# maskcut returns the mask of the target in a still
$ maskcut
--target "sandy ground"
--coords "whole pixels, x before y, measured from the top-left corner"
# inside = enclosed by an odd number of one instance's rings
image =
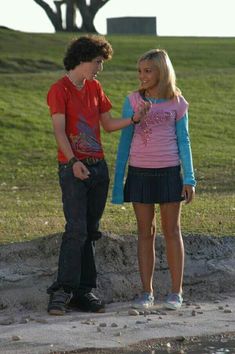
[[[0,354],[53,354],[73,352],[91,353],[124,353],[128,350],[155,348],[158,342],[166,349],[165,353],[178,345],[189,342],[196,338],[216,336],[235,336],[235,237],[208,237],[197,235],[189,235],[184,238],[186,256],[184,282],[184,303],[180,311],[165,311],[162,301],[170,288],[169,270],[167,265],[164,239],[159,236],[156,246],[157,258],[154,276],[155,297],[159,301],[150,313],[131,315],[129,311],[131,307],[131,301],[141,290],[136,250],[136,238],[132,236],[105,235],[97,244],[96,251],[98,275],[98,286],[95,293],[108,303],[106,313],[100,314],[70,312],[62,317],[49,316],[46,311],[48,297],[46,290],[56,277],[58,257],[61,238],[59,234],[23,243],[3,245],[0,248]],[[196,350],[195,354],[206,354]],[[182,353],[182,349],[176,353]]]
[[[177,311],[165,310],[162,303],[157,303],[154,309],[144,314],[130,315],[129,311],[131,307],[131,302],[115,303],[107,305],[106,312],[102,314],[97,314],[77,312],[71,312],[61,317],[50,316],[45,312],[20,312],[1,311],[0,320],[0,353],[9,354],[13,353],[22,354],[42,354],[75,351],[81,349],[98,348],[110,349],[110,352],[123,352],[128,346],[137,344],[143,341],[154,341],[166,338],[164,345],[169,346],[172,339],[181,342],[196,336],[209,336],[224,333],[235,335],[235,298],[233,293],[217,295],[215,300],[191,302],[185,300],[181,309]],[[144,348],[143,344],[139,347]]]

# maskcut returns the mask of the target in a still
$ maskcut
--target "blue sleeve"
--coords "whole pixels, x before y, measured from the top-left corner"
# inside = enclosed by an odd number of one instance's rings
[[[188,113],[186,112],[184,116],[179,120],[176,123],[176,133],[178,145],[179,153],[179,155],[183,172],[183,184],[186,185],[190,185],[195,186],[196,182],[194,174],[192,156],[190,140],[188,125]]]
[[[133,125],[131,125],[122,129],[119,143],[117,153],[115,170],[114,183],[112,195],[112,204],[121,204],[124,202],[123,191],[124,180],[126,167],[129,156],[129,153],[134,129]],[[127,96],[123,105],[122,115],[124,119],[126,118],[130,118],[134,113],[132,108],[128,97]]]

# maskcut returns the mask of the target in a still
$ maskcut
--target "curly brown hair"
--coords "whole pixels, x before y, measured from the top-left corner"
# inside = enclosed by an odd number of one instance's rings
[[[72,40],[67,49],[63,62],[64,66],[67,71],[73,69],[82,62],[88,62],[92,61],[95,57],[102,56],[106,60],[112,59],[113,51],[111,44],[103,36],[93,35],[86,35],[73,40]]]

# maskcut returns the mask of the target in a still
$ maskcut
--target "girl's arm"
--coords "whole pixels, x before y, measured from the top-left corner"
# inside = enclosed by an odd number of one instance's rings
[[[130,124],[127,128],[122,129],[117,152],[115,171],[114,181],[114,185],[112,195],[112,203],[117,204],[122,204],[124,200],[123,195],[123,188],[125,173],[126,165],[129,157],[129,153],[133,134],[134,130],[134,126]],[[124,103],[123,108],[122,115],[124,120],[133,115],[133,110],[130,104],[128,97],[127,97]]]
[[[187,111],[182,118],[176,122],[176,133],[178,145],[180,159],[183,172],[183,183],[184,185],[182,193],[185,197],[186,203],[189,203],[192,199],[195,193],[194,188],[196,184],[194,173],[192,156],[190,139],[188,125],[188,115]]]

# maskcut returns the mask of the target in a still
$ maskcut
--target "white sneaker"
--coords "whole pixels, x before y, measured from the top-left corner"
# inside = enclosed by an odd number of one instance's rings
[[[136,299],[132,305],[133,308],[138,309],[148,309],[154,306],[154,296],[150,293],[144,292],[140,297]]]
[[[165,308],[173,310],[177,310],[177,309],[181,308],[183,302],[183,298],[181,294],[174,293],[170,293],[172,294],[169,294],[165,302]]]

